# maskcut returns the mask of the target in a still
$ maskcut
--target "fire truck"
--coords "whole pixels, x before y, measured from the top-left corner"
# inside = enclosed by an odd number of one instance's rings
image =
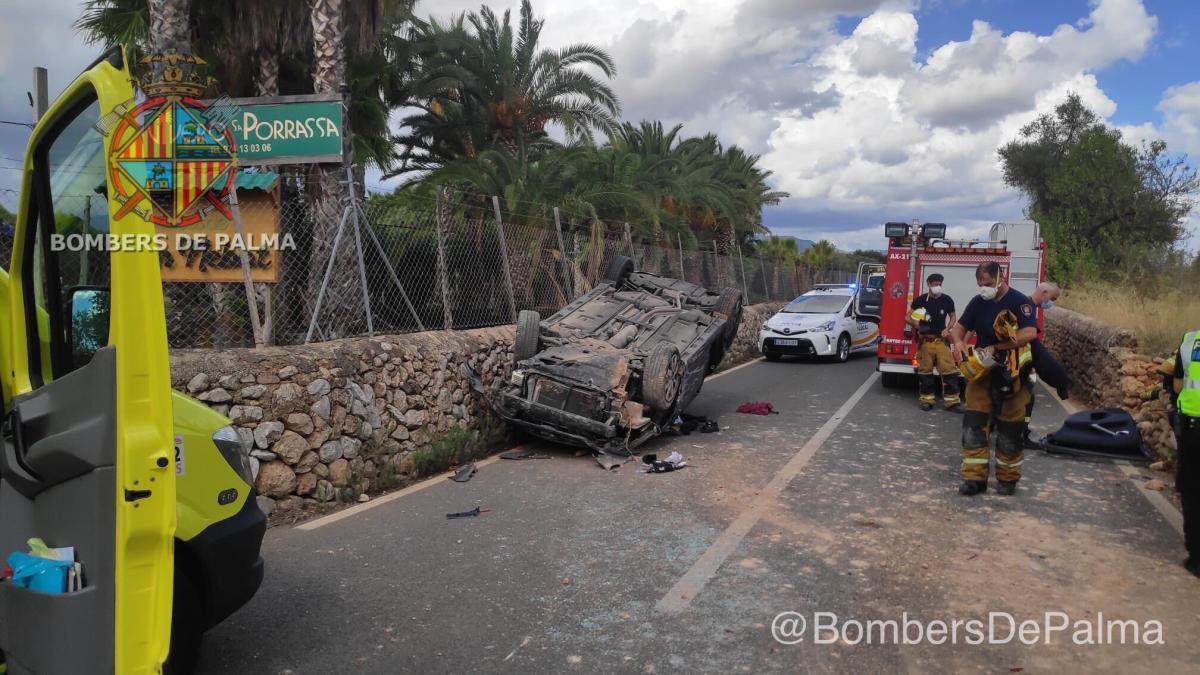
[[[997,262],[1010,286],[1029,296],[1045,278],[1045,243],[1040,236],[1037,222],[994,223],[986,240],[951,240],[946,237],[947,228],[944,223],[920,223],[886,222],[884,235],[889,239],[886,264],[860,263],[858,274],[860,287],[873,292],[860,294],[856,312],[860,317],[879,322],[881,338],[877,350],[877,367],[884,387],[897,387],[904,377],[916,374],[918,345],[916,332],[905,320],[913,299],[925,291],[925,279],[934,272],[944,275],[943,293],[953,299],[959,315],[977,292],[975,269],[982,262]],[[1039,332],[1043,326],[1043,316],[1038,309]]]

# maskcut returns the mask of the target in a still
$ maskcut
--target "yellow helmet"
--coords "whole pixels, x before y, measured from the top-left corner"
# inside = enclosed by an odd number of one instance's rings
[[[996,363],[989,352],[975,349],[973,345],[967,345],[965,349],[964,358],[959,364],[959,371],[967,381],[976,381],[984,378]]]
[[[928,318],[928,313],[926,309],[922,307],[914,310],[910,315],[912,319],[919,322],[924,321]]]

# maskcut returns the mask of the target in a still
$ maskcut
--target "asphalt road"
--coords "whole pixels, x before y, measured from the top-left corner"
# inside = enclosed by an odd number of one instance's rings
[[[1024,479],[1015,497],[957,495],[959,415],[917,410],[914,390],[883,390],[868,355],[843,365],[805,362],[754,363],[708,381],[690,411],[718,418],[722,432],[658,439],[646,452],[682,452],[690,467],[670,474],[644,475],[633,462],[609,474],[588,457],[548,445],[551,459],[492,461],[466,484],[441,481],[314,529],[273,528],[263,543],[268,575],[257,597],[206,638],[201,670],[210,673],[581,672],[983,671],[1195,671],[1200,657],[1200,582],[1181,571],[1181,537],[1117,466],[1027,453]],[[959,621],[958,644],[928,644],[910,626],[905,637],[877,627],[869,645],[852,621],[905,619]],[[1069,625],[1034,643],[972,644],[966,621],[979,620],[986,640],[990,611],[999,640],[1026,619]],[[784,645],[772,637],[773,619],[784,610],[800,613],[810,628],[798,644]],[[1052,430],[1066,412],[1044,392],[1035,413],[1035,429]],[[1092,641],[1118,642],[1121,628],[1107,636],[1110,619],[1135,621],[1142,644],[1133,644],[1133,624],[1125,624],[1127,645],[1089,645],[1080,620],[1093,626]],[[769,399],[782,414],[759,418],[732,412],[743,401]],[[444,514],[479,506],[491,510],[474,519],[446,520]],[[845,627],[818,631],[831,644],[814,644],[816,620]]]

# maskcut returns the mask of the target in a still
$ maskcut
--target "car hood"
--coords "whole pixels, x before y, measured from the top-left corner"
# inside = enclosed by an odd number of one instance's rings
[[[768,320],[767,324],[771,330],[787,329],[794,332],[798,330],[808,330],[827,322],[838,318],[839,314],[795,314],[779,313]]]

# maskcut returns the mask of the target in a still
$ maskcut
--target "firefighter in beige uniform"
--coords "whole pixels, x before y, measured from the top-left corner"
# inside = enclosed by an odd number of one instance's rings
[[[918,297],[912,302],[910,314],[905,321],[917,330],[919,343],[918,358],[918,379],[920,408],[926,411],[931,410],[936,400],[936,378],[934,374],[935,366],[942,381],[942,390],[944,405],[948,410],[957,408],[960,404],[958,385],[959,374],[946,339],[949,334],[949,328],[955,324],[955,306],[952,298],[942,293],[943,275],[935,273],[926,278],[928,292]]]
[[[1030,388],[1028,374],[1032,359],[1029,345],[1037,336],[1036,318],[1031,300],[1005,282],[998,263],[980,264],[975,274],[981,293],[972,299],[951,331],[951,338],[961,354],[968,355],[962,369],[969,382],[966,391],[962,438],[962,460],[960,493],[972,496],[986,491],[989,472],[989,434],[994,429],[996,433],[996,475],[999,494],[1010,495],[1015,492],[1023,461],[1022,434]],[[975,332],[977,344],[971,349],[963,342],[967,332]],[[983,359],[977,357],[976,352],[986,355]]]

